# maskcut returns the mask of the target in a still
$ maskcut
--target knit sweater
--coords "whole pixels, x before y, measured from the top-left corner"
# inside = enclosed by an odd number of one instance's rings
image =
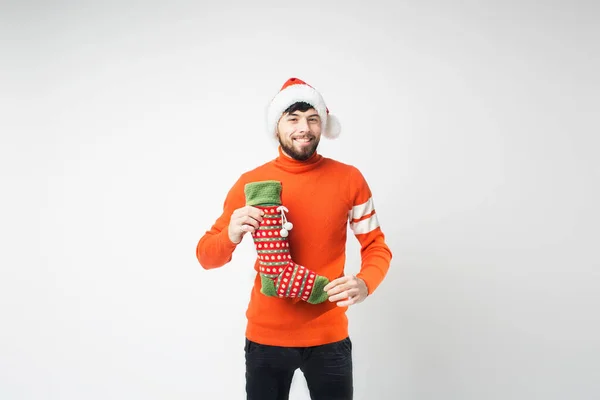
[[[302,162],[294,160],[285,155],[279,146],[279,157],[242,175],[229,191],[224,202],[223,211],[212,227],[199,240],[196,251],[197,259],[203,268],[210,269],[221,267],[231,261],[236,245],[229,239],[228,228],[231,214],[237,209],[245,206],[244,186],[248,183],[266,180],[276,180],[282,183],[281,199],[287,210],[287,218],[295,225],[288,238],[292,260],[331,280],[344,276],[348,226],[361,245],[361,260],[360,272],[355,275],[366,283],[369,295],[373,293],[386,276],[392,256],[379,223],[370,189],[364,177],[357,168],[325,157],[315,152],[311,158]],[[348,335],[347,307],[338,307],[335,302],[326,301],[319,304],[312,304],[296,299],[270,297],[260,293],[259,257],[254,262],[254,268],[257,272],[246,313],[247,320],[246,337],[255,342],[268,345],[294,347],[315,346],[342,340]]]

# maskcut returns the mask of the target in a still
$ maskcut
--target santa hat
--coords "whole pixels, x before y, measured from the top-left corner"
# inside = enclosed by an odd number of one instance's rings
[[[341,126],[338,119],[334,116],[329,114],[329,111],[320,93],[303,81],[297,78],[290,78],[284,84],[278,93],[272,100],[268,107],[267,116],[267,127],[269,135],[276,135],[277,129],[277,125],[284,111],[293,104],[297,102],[305,102],[311,105],[316,110],[320,117],[321,123],[322,135],[330,139],[337,138],[341,132]]]

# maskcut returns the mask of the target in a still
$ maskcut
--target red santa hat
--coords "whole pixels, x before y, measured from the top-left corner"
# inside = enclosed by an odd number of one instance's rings
[[[330,139],[337,138],[341,132],[341,126],[338,119],[334,116],[330,114],[324,100],[319,92],[305,82],[297,78],[290,78],[284,84],[278,93],[272,100],[268,107],[267,116],[267,128],[270,136],[276,136],[277,132],[277,125],[283,113],[288,107],[297,102],[305,102],[313,106],[319,115],[321,120],[322,135]]]

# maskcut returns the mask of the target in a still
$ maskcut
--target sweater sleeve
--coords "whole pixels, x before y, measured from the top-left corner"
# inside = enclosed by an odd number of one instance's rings
[[[353,205],[349,213],[349,219],[350,227],[361,246],[361,266],[360,271],[356,276],[362,279],[366,284],[368,289],[369,295],[372,294],[384,279],[388,271],[392,257],[391,251],[385,241],[385,236],[381,229],[375,207],[371,191],[364,177],[359,170],[353,167],[353,172],[351,176],[351,197]]]
[[[199,241],[196,248],[196,255],[199,262],[204,269],[212,269],[220,267],[231,261],[233,253],[237,245],[230,240],[228,233],[228,227],[232,213],[237,209],[245,206],[245,197],[243,187],[242,178],[240,178],[229,191],[224,202],[222,214],[215,222],[209,231],[206,231]]]

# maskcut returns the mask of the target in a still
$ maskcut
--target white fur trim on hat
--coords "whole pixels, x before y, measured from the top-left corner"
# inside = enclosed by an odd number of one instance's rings
[[[294,84],[283,89],[274,97],[269,106],[267,112],[267,127],[269,135],[277,137],[277,125],[284,111],[293,104],[297,102],[305,102],[312,105],[320,116],[322,133],[326,138],[333,139],[338,137],[341,132],[341,126],[339,120],[334,116],[327,112],[327,107],[320,93],[310,86],[306,84]]]

